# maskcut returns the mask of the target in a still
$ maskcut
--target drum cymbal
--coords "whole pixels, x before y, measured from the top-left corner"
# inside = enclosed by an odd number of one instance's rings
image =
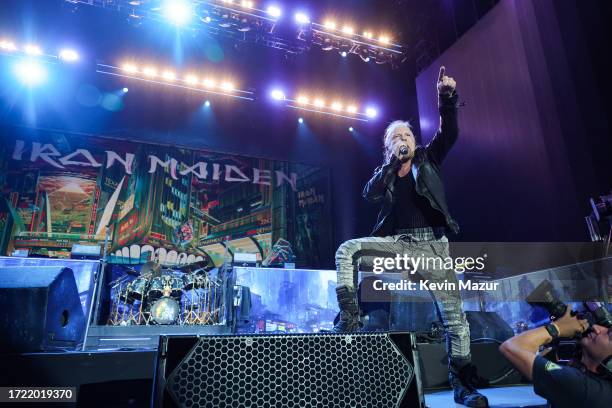
[[[140,274],[142,275],[146,274],[150,274],[154,276],[158,276],[160,275],[161,265],[157,263],[152,261],[149,261],[143,265],[142,266],[140,270]]]
[[[211,265],[210,265],[208,261],[206,260],[202,260],[204,261],[200,261],[185,265],[177,269],[185,273],[196,273],[203,270],[204,272],[215,267]]]

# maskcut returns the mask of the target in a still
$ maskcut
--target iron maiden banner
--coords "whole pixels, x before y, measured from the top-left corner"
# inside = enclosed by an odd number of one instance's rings
[[[68,257],[74,244],[104,244],[105,237],[109,237],[111,261],[119,263],[140,263],[153,258],[166,265],[178,265],[210,258],[218,265],[236,253],[245,252],[256,254],[258,261],[268,265],[285,262],[296,262],[299,266],[318,267],[332,257],[331,208],[328,170],[306,165],[113,139],[10,127],[2,129],[0,152],[0,251],[7,255],[18,249],[28,249],[30,253],[53,257]]]

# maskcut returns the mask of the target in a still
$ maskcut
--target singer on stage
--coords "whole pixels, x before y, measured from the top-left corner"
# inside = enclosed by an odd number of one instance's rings
[[[446,232],[458,233],[459,226],[451,216],[446,202],[440,169],[442,162],[458,137],[456,84],[454,79],[445,75],[445,68],[441,66],[437,84],[439,112],[441,119],[439,130],[427,146],[418,146],[408,122],[394,121],[387,127],[384,137],[384,164],[376,169],[373,176],[364,188],[363,195],[366,200],[381,204],[381,209],[371,237],[355,239],[344,242],[338,249],[336,255],[337,277],[337,297],[340,309],[339,319],[334,328],[334,332],[349,332],[359,330],[360,326],[359,302],[356,295],[357,279],[356,265],[360,257],[370,255],[393,257],[397,254],[413,254],[417,256],[449,257],[449,247]],[[446,341],[449,358],[449,379],[454,391],[455,402],[471,407],[488,407],[487,399],[474,388],[479,379],[471,362],[469,326],[463,311],[462,301],[458,290],[450,291],[431,291],[440,318],[446,331]],[[417,276],[432,281],[458,282],[454,270],[417,270]]]

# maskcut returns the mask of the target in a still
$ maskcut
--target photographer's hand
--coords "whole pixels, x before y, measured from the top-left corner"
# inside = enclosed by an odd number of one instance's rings
[[[553,321],[553,323],[557,328],[559,332],[560,337],[570,338],[582,333],[586,330],[589,326],[588,320],[579,320],[576,316],[572,315],[570,306],[569,308],[568,306],[565,315],[560,318]]]

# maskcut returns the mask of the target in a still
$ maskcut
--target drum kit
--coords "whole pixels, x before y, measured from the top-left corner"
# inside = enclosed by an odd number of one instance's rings
[[[130,267],[123,276],[111,282],[111,311],[108,324],[124,326],[129,325],[175,324],[179,325],[210,324],[221,324],[223,319],[222,312],[223,298],[222,293],[223,285],[219,276],[214,276],[215,269],[205,261],[192,264],[176,269],[162,269],[160,265],[153,262],[148,262],[141,267],[139,273]],[[136,279],[130,279],[129,275],[137,275]]]

